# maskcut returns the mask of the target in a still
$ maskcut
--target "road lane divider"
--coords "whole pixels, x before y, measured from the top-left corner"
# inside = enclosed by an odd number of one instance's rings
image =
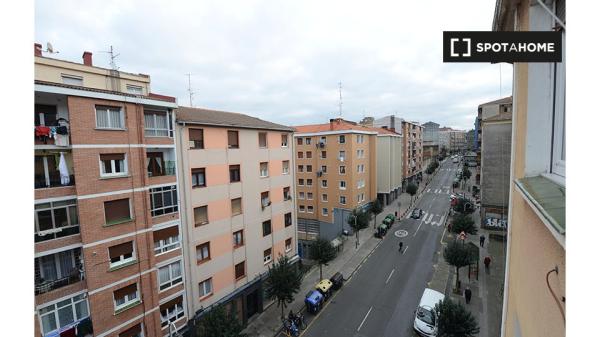
[[[373,307],[371,306],[369,310],[363,319],[361,323],[357,329],[357,332],[360,331],[360,330],[370,313]]]
[[[396,269],[392,269],[392,270],[387,279],[385,283],[386,284],[388,283],[395,270]]]

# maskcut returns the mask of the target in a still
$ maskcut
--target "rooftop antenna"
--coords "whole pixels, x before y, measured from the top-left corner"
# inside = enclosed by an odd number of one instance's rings
[[[42,52],[46,52],[51,54],[55,54],[59,53],[59,51],[55,51],[51,43],[49,42],[47,42],[46,46],[46,50]]]
[[[186,74],[188,78],[188,85],[189,101],[190,107],[193,107],[193,92],[191,86],[191,73],[187,73],[189,74]]]
[[[339,115],[341,118],[342,114],[342,103],[343,105],[342,98],[342,81],[338,82],[339,88]]]
[[[110,65],[112,69],[113,70],[115,71],[119,69],[117,66],[115,61],[116,59],[120,54],[115,54],[114,51],[112,44],[110,47],[110,51],[101,51],[99,52],[111,54],[110,55]]]

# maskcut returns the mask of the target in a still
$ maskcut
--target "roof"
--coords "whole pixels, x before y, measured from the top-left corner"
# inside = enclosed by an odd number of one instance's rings
[[[383,128],[363,126],[354,122],[349,121],[339,118],[330,120],[330,123],[318,124],[306,125],[294,126],[296,132],[301,133],[316,133],[338,131],[351,131],[351,130],[367,132],[374,132],[378,134],[385,135],[395,135],[399,136],[400,134],[391,130]]]
[[[148,99],[169,102],[175,103],[175,98],[173,97],[167,96],[151,93],[147,96],[142,95],[138,95],[116,91],[101,89],[86,87],[82,86],[72,85],[62,83],[43,81],[39,80],[35,80],[34,83],[36,84],[53,86],[66,88],[94,92],[117,95],[136,98],[136,97],[140,97]]]
[[[247,115],[239,113],[229,112],[200,108],[180,107],[177,109],[176,116],[178,122],[183,122],[195,124],[221,126],[254,129],[262,129],[277,130],[293,132],[293,128],[287,126],[266,121]]]
[[[499,104],[505,104],[512,103],[512,96],[508,96],[508,97],[503,98],[488,102],[480,104],[479,107],[486,105]]]
[[[488,117],[488,118],[483,119],[483,122],[500,121],[512,120],[512,112],[501,112],[500,114]]]

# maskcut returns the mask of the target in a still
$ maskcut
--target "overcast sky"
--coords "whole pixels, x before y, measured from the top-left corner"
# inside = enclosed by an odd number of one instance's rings
[[[366,116],[382,117],[391,114],[421,122],[434,121],[443,125],[466,130],[472,128],[478,104],[510,95],[512,66],[494,64],[442,64],[442,31],[447,30],[491,30],[495,0],[411,1],[362,2],[338,1],[181,1],[36,1],[35,5],[35,41],[41,43],[51,42],[60,53],[51,56],[80,63],[83,50],[92,51],[95,66],[109,67],[109,56],[105,52],[111,44],[119,54],[117,63],[121,71],[150,74],[153,92],[177,97],[179,105],[189,106],[187,73],[192,73],[193,106],[244,113],[287,125],[323,123],[338,115],[339,92],[338,82],[342,82],[343,118],[357,121]]]

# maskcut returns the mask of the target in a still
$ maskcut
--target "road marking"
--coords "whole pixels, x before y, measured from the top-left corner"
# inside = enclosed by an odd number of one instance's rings
[[[399,238],[406,237],[408,234],[409,233],[405,230],[399,230],[395,232],[394,235]]]
[[[395,270],[394,268],[389,275],[385,283],[386,284],[388,283]]]
[[[364,323],[370,313],[372,309],[372,307],[370,307],[369,311],[368,311],[360,325],[357,330],[357,332],[360,330]]]
[[[402,253],[403,254],[407,251],[408,247],[408,244]]]

